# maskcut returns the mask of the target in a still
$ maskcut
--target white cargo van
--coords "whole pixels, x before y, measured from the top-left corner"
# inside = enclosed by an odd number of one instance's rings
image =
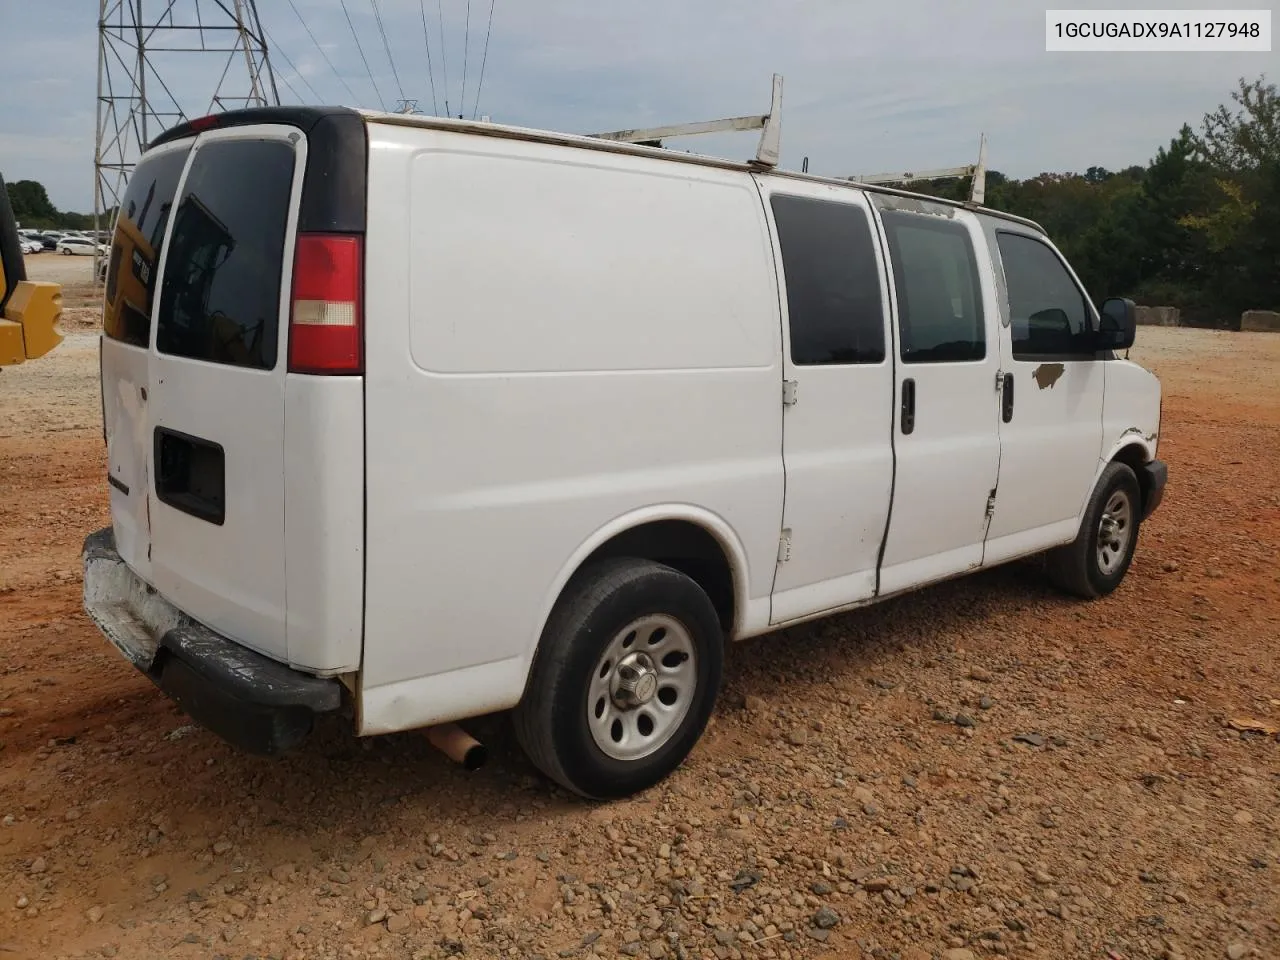
[[[510,708],[528,756],[554,780],[592,798],[623,795],[652,784],[681,764],[713,709],[728,643],[1017,558],[1046,552],[1054,581],[1084,598],[1109,594],[1126,574],[1143,521],[1160,502],[1167,472],[1157,455],[1161,392],[1153,375],[1119,356],[1134,340],[1132,302],[1109,299],[1097,311],[1071,269],[1037,224],[976,206],[604,140],[465,122],[334,109],[274,108],[233,112],[176,127],[154,142],[133,174],[115,232],[100,357],[112,524],[85,540],[85,608],[107,637],[197,721],[244,748],[273,754],[299,744],[319,712],[346,711],[358,736],[421,728]]]

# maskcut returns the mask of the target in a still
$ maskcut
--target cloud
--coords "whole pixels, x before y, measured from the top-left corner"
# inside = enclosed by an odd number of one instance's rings
[[[1043,7],[1015,0],[908,0],[862,5],[840,0],[739,0],[735,2],[534,0],[497,4],[481,90],[480,75],[489,5],[473,0],[468,28],[465,0],[380,0],[379,5],[396,69],[393,73],[370,6],[346,0],[369,66],[361,61],[341,7],[330,0],[294,0],[301,20],[288,2],[257,5],[273,43],[295,63],[300,77],[277,55],[278,69],[301,95],[313,98],[302,77],[328,102],[378,105],[369,73],[389,106],[403,93],[428,109],[444,111],[490,113],[495,121],[583,132],[751,113],[765,109],[771,72],[784,73],[783,165],[798,168],[806,156],[814,173],[842,174],[956,165],[975,159],[979,132],[988,134],[991,165],[1010,175],[1144,163],[1187,122],[1193,123],[1228,97],[1238,76],[1254,76],[1269,67],[1270,54],[1046,54]],[[0,168],[8,179],[40,178],[60,208],[91,208],[97,41],[95,17],[80,4],[28,4],[0,66]],[[224,58],[157,53],[157,75],[191,116],[207,109]],[[746,158],[755,147],[752,134],[673,141],[692,150]],[[1231,7],[1233,2],[1165,0],[1166,6]],[[228,83],[247,86],[235,60],[228,65]],[[423,37],[424,6],[431,63]]]

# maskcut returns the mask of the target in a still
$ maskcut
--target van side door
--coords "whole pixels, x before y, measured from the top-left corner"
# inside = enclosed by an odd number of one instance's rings
[[[889,594],[980,567],[999,467],[999,413],[995,382],[1000,363],[995,286],[978,221],[972,213],[932,202],[873,194],[885,234],[894,291],[897,366],[894,390],[896,416],[893,429],[896,469],[891,517],[880,570],[880,593]]]
[[[892,490],[893,367],[886,346],[889,342],[885,267],[867,199],[860,191],[817,184],[759,178],[777,256],[784,347],[783,452],[786,474],[782,542],[774,581],[772,623],[781,623],[874,597],[879,550],[883,540]]]
[[[1000,482],[984,563],[991,564],[1071,541],[1099,468],[1103,434],[1104,364],[1094,342],[1095,318],[1085,293],[1061,255],[1047,239],[1030,228],[1004,222],[986,226],[993,257],[1002,275],[1007,313],[1002,317],[1001,348],[1003,367]]]

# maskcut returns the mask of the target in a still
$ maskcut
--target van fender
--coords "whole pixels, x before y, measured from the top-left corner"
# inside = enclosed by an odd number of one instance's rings
[[[536,629],[528,645],[525,661],[531,670],[542,635],[554,607],[568,582],[592,553],[616,536],[646,524],[661,521],[684,521],[699,526],[712,535],[725,553],[730,565],[734,596],[734,622],[730,637],[736,636],[741,632],[748,603],[748,563],[746,550],[733,528],[719,515],[702,507],[685,503],[666,503],[646,506],[620,515],[598,529],[578,546],[558,571],[543,601]]]
[[[1097,471],[1097,475],[1126,448],[1135,446],[1141,448],[1144,462],[1149,462],[1155,459],[1158,440],[1158,434],[1154,432],[1147,434],[1140,427],[1130,426],[1121,433],[1118,438],[1114,439],[1106,456],[1101,459]]]
[[[1144,433],[1140,427],[1130,426],[1121,432],[1119,436],[1111,441],[1109,448],[1096,465],[1094,479],[1077,514],[1076,523],[1077,535],[1090,499],[1093,495],[1102,472],[1126,450],[1133,448],[1141,451],[1142,462],[1149,462],[1155,459],[1158,437],[1157,433]]]

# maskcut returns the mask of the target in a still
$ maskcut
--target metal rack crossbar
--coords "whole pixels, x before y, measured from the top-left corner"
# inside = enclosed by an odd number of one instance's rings
[[[769,170],[777,166],[779,158],[781,123],[781,106],[783,79],[780,74],[773,74],[771,103],[769,113],[647,128],[627,129],[590,135],[596,138],[652,146],[661,146],[664,139],[712,133],[761,129],[761,136],[752,164]]]
[[[941,179],[973,177],[969,199],[971,203],[980,205],[984,202],[987,165],[987,144],[985,134],[981,134],[980,138],[978,162],[964,166],[932,170],[850,176],[845,178],[851,182],[875,185],[880,184],[900,184],[905,188],[914,182]]]
[[[625,129],[589,135],[598,139],[656,147],[661,147],[666,139],[705,134],[761,129],[762,133],[752,165],[765,169],[775,169],[779,161],[783,78],[779,73],[772,76],[771,104],[768,113],[645,128]],[[984,202],[987,165],[987,138],[981,134],[978,161],[973,164],[941,169],[851,176],[843,178],[849,182],[873,185],[900,185],[905,188],[914,182],[937,179],[972,177],[969,203],[979,205]]]

